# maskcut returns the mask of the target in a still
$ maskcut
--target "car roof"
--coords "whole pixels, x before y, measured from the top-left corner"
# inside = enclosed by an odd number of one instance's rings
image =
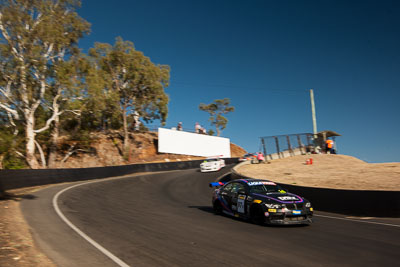
[[[255,182],[274,182],[269,180],[264,179],[260,179],[248,178],[243,178],[239,179],[232,180],[229,182],[238,182],[248,184],[246,183]]]

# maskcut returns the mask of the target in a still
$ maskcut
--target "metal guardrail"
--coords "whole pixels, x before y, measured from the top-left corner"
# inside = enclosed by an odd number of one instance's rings
[[[261,141],[261,147],[265,156],[266,154],[266,159],[273,159],[284,158],[290,156],[298,155],[302,155],[313,152],[315,150],[313,142],[313,135],[310,133],[301,133],[297,134],[280,135],[260,137]]]

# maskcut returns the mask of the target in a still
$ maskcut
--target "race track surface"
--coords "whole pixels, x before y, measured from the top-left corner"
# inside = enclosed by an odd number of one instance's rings
[[[254,225],[246,221],[223,216],[213,215],[211,207],[211,191],[207,184],[214,181],[224,172],[229,170],[229,166],[220,172],[214,173],[201,173],[197,170],[187,170],[166,172],[113,179],[107,179],[73,188],[60,195],[58,205],[63,214],[79,229],[129,266],[382,266],[397,265],[400,259],[400,229],[399,220],[395,219],[385,224],[374,224],[367,222],[331,218],[339,215],[316,212],[314,223],[310,226],[283,227]],[[32,198],[22,201],[22,211],[32,229],[35,240],[43,251],[59,266],[119,266],[67,226],[54,211],[52,200],[56,193],[72,184],[55,186],[35,193]]]

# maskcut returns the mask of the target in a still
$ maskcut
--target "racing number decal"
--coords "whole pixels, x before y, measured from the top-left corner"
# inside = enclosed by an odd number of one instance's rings
[[[245,212],[244,207],[245,209],[245,196],[241,195],[240,194],[238,199],[237,206],[237,211],[241,213],[244,213]]]

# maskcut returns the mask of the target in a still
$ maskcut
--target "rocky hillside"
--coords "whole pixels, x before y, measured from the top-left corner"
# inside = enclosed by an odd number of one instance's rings
[[[72,168],[93,167],[122,165],[135,163],[156,162],[180,161],[202,159],[203,157],[181,155],[161,153],[157,153],[158,141],[158,134],[155,132],[149,132],[135,133],[131,135],[131,151],[129,157],[125,159],[122,155],[122,136],[117,132],[105,133],[97,133],[92,135],[90,145],[84,149],[72,149],[74,142],[61,142],[60,148],[63,148],[57,161],[56,168]],[[239,157],[246,153],[244,149],[234,144],[231,144],[231,157]],[[71,156],[66,157],[70,151]]]

